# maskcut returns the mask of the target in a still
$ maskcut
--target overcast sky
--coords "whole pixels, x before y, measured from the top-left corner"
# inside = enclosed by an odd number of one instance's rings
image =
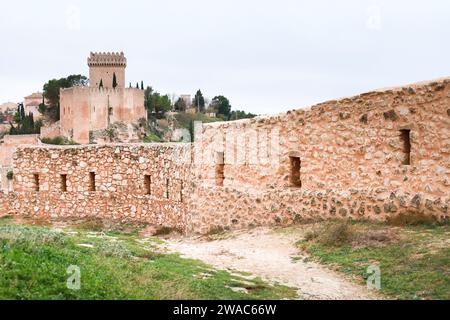
[[[208,98],[221,94],[227,96],[235,109],[242,109],[260,114],[274,113],[307,106],[330,99],[361,93],[373,89],[431,79],[450,75],[450,2],[445,0],[372,0],[318,0],[312,1],[292,0],[231,0],[97,1],[74,0],[70,1],[53,0],[27,1],[0,1],[0,103],[8,101],[19,102],[26,95],[39,90],[48,79],[64,77],[70,74],[88,74],[86,59],[90,51],[124,51],[128,59],[127,82],[143,81],[162,93],[193,94],[199,87]]]

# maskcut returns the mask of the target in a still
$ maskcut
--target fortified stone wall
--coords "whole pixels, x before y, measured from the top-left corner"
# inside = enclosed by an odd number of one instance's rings
[[[16,148],[22,145],[39,145],[39,135],[33,135],[5,135],[3,139],[3,143],[0,143],[0,191],[10,191],[11,185],[7,178],[7,173],[12,169],[13,161],[13,153],[15,152]]]
[[[11,209],[14,213],[28,216],[53,218],[70,217],[84,218],[89,217],[98,217],[123,221],[138,221],[185,230],[185,188],[188,184],[190,171],[190,146],[169,144],[159,145],[136,145],[129,144],[77,147],[23,147],[14,154],[14,177],[15,193],[12,197]]]
[[[413,85],[409,87],[376,91],[349,98],[319,104],[308,110],[298,110],[275,116],[228,123],[206,124],[201,130],[197,130],[196,161],[195,166],[198,179],[202,182],[193,196],[191,208],[191,222],[194,230],[209,228],[213,226],[245,227],[251,225],[280,223],[336,217],[346,217],[381,220],[398,213],[421,212],[434,215],[439,218],[448,218],[450,187],[450,83],[449,78],[433,82]]]
[[[18,149],[14,156],[14,178],[15,192],[9,195],[9,211],[18,214],[51,217],[100,217],[122,221],[141,221],[163,226],[178,228],[189,233],[203,233],[219,228],[243,228],[260,225],[286,225],[298,222],[336,218],[383,220],[397,214],[423,213],[442,219],[449,219],[450,191],[450,79],[413,85],[408,87],[382,90],[320,104],[306,110],[298,110],[279,115],[235,122],[208,124],[196,129],[193,149],[190,144],[118,145],[63,147],[26,147]]]

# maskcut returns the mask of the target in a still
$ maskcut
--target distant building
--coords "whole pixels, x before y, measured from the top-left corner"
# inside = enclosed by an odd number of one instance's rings
[[[39,105],[43,103],[43,93],[39,92],[36,92],[24,98],[24,109],[26,114],[33,113],[34,119],[38,119],[42,117],[41,113],[39,111]]]
[[[141,119],[146,119],[147,115],[144,104],[144,91],[136,88],[125,88],[125,69],[127,65],[127,60],[123,53],[91,53],[88,59],[88,65],[90,69],[90,87],[74,87],[66,89],[61,89],[60,102],[60,125],[61,135],[69,138],[79,143],[85,144],[90,142],[90,133],[94,134],[109,128],[113,124],[123,124],[127,125],[136,124]]]
[[[187,108],[190,108],[192,105],[192,100],[191,95],[180,95],[180,99],[182,99],[185,103]]]
[[[0,105],[0,112],[5,113],[15,113],[17,109],[18,104],[16,103],[9,102],[1,104]]]

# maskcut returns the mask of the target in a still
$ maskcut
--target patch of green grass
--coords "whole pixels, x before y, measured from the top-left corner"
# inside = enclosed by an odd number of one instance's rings
[[[154,133],[151,133],[145,137],[143,141],[145,143],[156,143],[163,142],[163,140],[158,134]]]
[[[448,225],[434,226],[414,226],[397,228],[393,229],[400,237],[396,240],[376,245],[369,241],[367,245],[361,244],[361,239],[357,235],[366,234],[371,230],[387,230],[392,231],[391,227],[365,223],[353,223],[352,226],[355,237],[359,241],[357,246],[351,242],[347,242],[336,244],[320,241],[320,238],[311,237],[298,243],[300,247],[324,264],[330,265],[339,271],[357,278],[363,283],[368,278],[367,269],[370,265],[378,265],[381,270],[381,292],[395,298],[404,299],[437,299],[450,300],[450,229]],[[326,233],[327,226],[321,231]]]
[[[102,232],[90,232],[79,229],[76,233],[54,230],[48,227],[15,225],[6,220],[1,220],[0,228],[0,299],[91,299],[98,300],[135,299],[140,300],[157,299],[273,299],[296,298],[295,290],[282,286],[272,286],[259,279],[242,281],[237,277],[225,271],[217,271],[201,262],[182,258],[177,255],[159,253],[151,247],[141,243],[139,238],[129,234],[117,234],[117,237],[111,237]],[[81,271],[81,290],[76,291],[68,289],[66,284],[70,274],[66,271],[70,265],[79,266]],[[232,291],[229,287],[244,286],[248,290],[248,294]],[[208,269],[209,277],[198,277]]]

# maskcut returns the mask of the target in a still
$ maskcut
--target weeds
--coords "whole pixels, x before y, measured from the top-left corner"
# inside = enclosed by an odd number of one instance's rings
[[[438,220],[434,216],[430,215],[426,215],[422,212],[408,212],[406,213],[398,214],[398,215],[388,218],[387,223],[394,226],[411,226],[430,225],[434,225],[438,224]]]

